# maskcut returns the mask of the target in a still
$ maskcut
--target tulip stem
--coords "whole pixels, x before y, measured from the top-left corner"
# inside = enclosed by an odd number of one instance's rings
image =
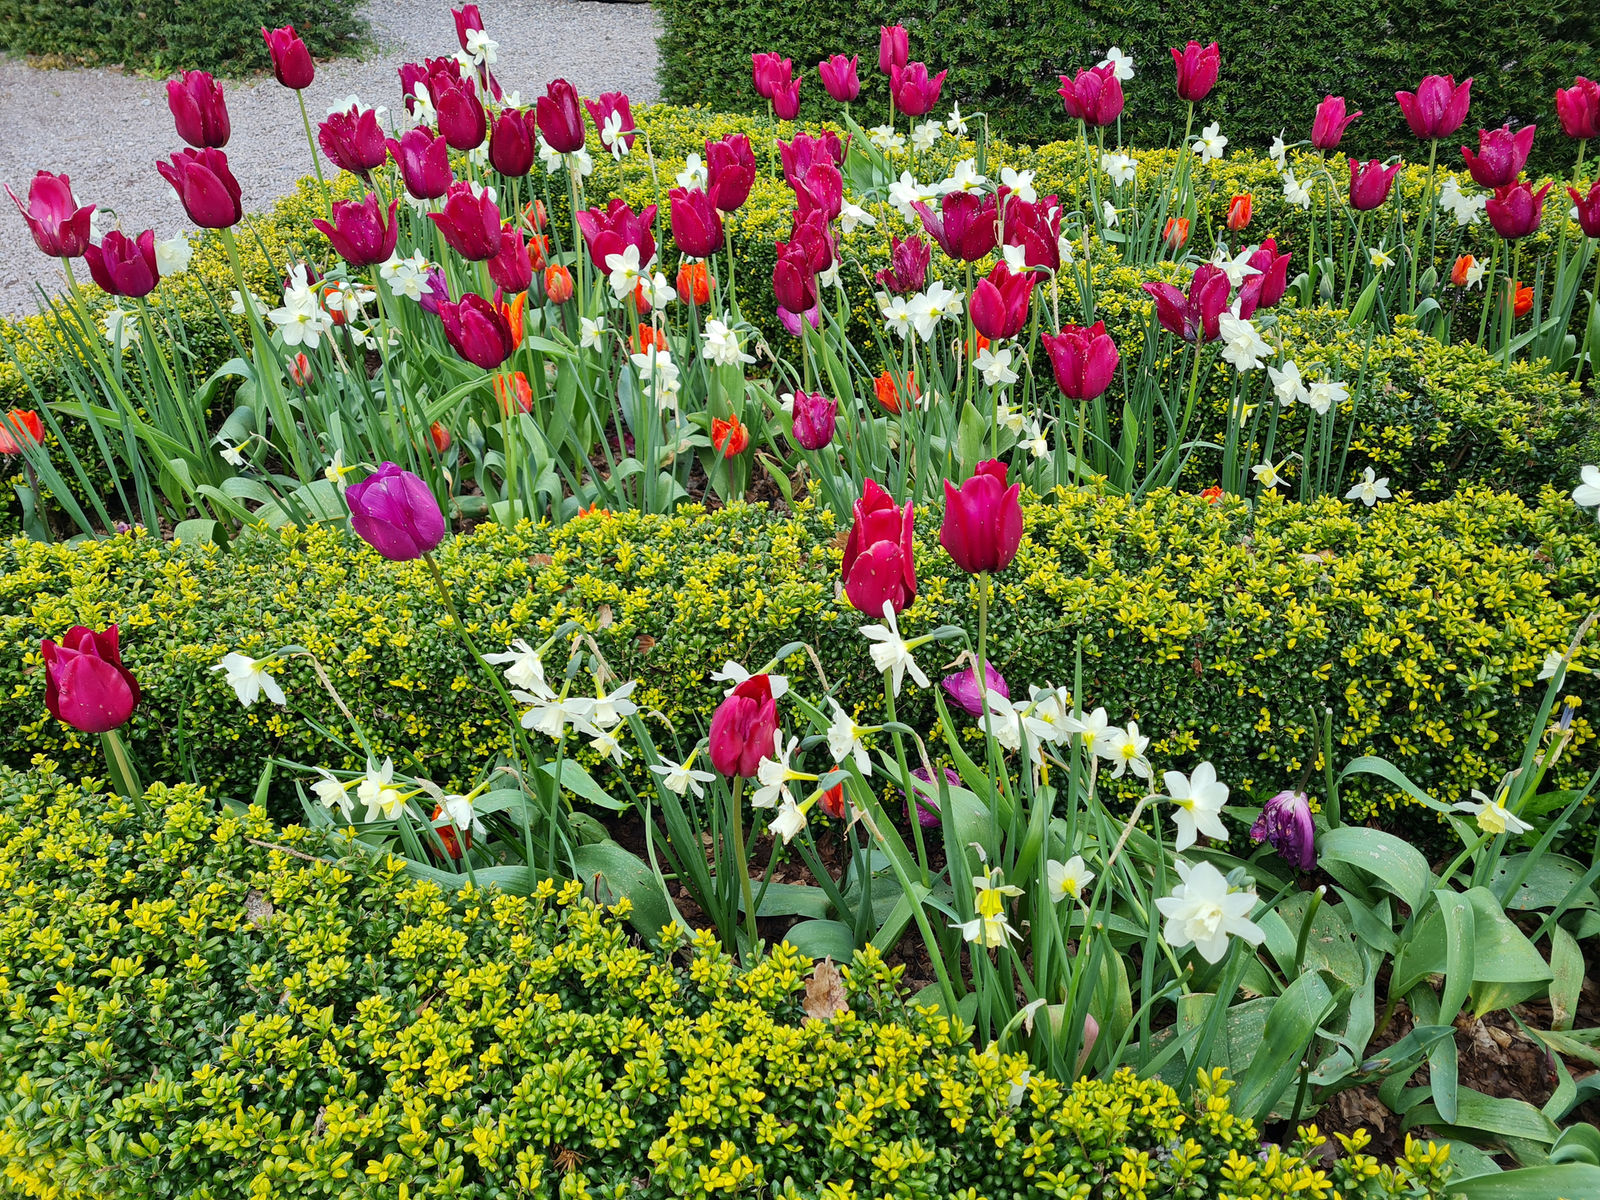
[[[975,375],[972,364],[975,356],[976,333],[972,313],[972,300],[974,288],[974,272],[972,262],[967,262],[965,267],[966,277],[966,306],[965,333],[966,341],[964,346],[963,363],[966,376],[967,392],[967,401],[970,405],[973,398]]]
[[[320,160],[305,103],[303,90],[295,90],[304,128],[311,154],[315,172],[324,201],[325,210],[331,221],[331,196],[320,164]]]
[[[1416,235],[1409,291],[1409,308],[1415,311],[1418,276],[1425,220],[1421,208],[1419,207]],[[1426,184],[1427,204],[1426,224],[1432,224],[1435,208],[1434,184],[1438,139],[1431,139],[1429,165]]]
[[[919,817],[915,786],[909,771],[901,734],[897,730],[893,734],[897,763],[906,796],[907,811],[916,846],[922,885],[927,886],[931,880],[925,842]],[[897,723],[895,697],[891,672],[886,669],[883,674],[886,702],[886,717],[889,724]],[[934,951],[934,944],[929,943],[930,956]]]
[[[112,788],[121,796],[131,801],[141,816],[148,819],[152,814],[144,798],[144,791],[135,767],[117,730],[113,729],[101,734]]]
[[[730,817],[731,834],[738,871],[748,944],[746,950],[753,960],[758,948],[758,936],[755,917],[755,905],[751,886],[743,828],[742,812],[744,776],[735,776]]]

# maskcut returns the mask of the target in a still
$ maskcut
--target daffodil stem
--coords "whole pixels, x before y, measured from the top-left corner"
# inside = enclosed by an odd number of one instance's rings
[[[749,872],[742,817],[744,777],[735,777],[730,815],[731,834],[737,865],[742,904],[744,909],[747,944],[741,958],[749,957],[746,961],[753,960],[757,952],[758,942],[755,907]]]

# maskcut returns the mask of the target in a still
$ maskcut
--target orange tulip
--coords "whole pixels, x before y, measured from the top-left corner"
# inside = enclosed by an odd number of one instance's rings
[[[1229,204],[1226,221],[1226,225],[1229,230],[1236,232],[1244,229],[1250,222],[1252,214],[1252,194],[1247,194],[1233,196]]]
[[[457,841],[455,829],[448,825],[434,829],[445,850],[451,859],[459,860],[462,856],[462,848]],[[443,805],[436,805],[432,815],[432,820],[437,821],[444,816]],[[466,828],[461,831],[467,850],[471,845],[471,835],[470,828]]]
[[[548,220],[546,210],[541,200],[536,199],[531,201],[522,208],[522,215],[525,223],[530,230],[540,230],[546,227]]]
[[[743,452],[749,445],[749,430],[735,415],[727,420],[717,418],[712,420],[712,441],[715,448],[721,451],[724,457],[730,459]]]
[[[526,246],[530,261],[530,267],[535,272],[543,270],[547,265],[547,258],[549,247],[549,235],[533,234],[527,238]]]
[[[560,305],[570,301],[574,293],[574,286],[570,272],[564,266],[554,265],[545,269],[544,280],[546,294],[553,303]]]
[[[680,297],[689,301],[698,307],[709,303],[711,285],[715,282],[710,276],[705,262],[684,262],[678,269],[676,280],[676,287]]]
[[[499,372],[493,378],[493,386],[503,415],[509,415],[511,396],[515,395],[516,401],[522,412],[526,413],[531,410],[532,402],[531,388],[523,372],[519,371],[513,376],[508,372]]]
[[[820,806],[826,814],[835,819],[843,819],[845,807],[843,795],[843,782],[819,794],[819,800]]]
[[[452,438],[450,433],[441,423],[436,421],[430,426],[430,435],[438,453],[442,455],[448,451],[452,443]]]
[[[650,312],[652,307],[641,282],[636,283],[633,295],[633,303],[639,316],[644,317]]]
[[[897,385],[890,371],[886,370],[875,381],[877,398],[881,406],[892,414],[900,414],[903,408],[901,390]],[[905,379],[904,391],[911,401],[915,401],[920,395],[913,372],[908,372]]]
[[[1458,287],[1466,286],[1468,273],[1476,264],[1476,258],[1469,253],[1458,257],[1454,264],[1450,278],[1451,284]]]
[[[640,325],[632,341],[634,352],[640,354],[646,354],[651,348],[664,353],[670,350],[665,332],[647,325]]]
[[[609,510],[600,508],[597,501],[586,508],[580,507],[576,515],[579,518],[598,515],[603,517],[610,515]]]
[[[1513,297],[1513,315],[1518,318],[1525,316],[1530,312],[1533,304],[1533,291],[1531,286],[1521,286],[1520,281],[1512,280],[1509,284],[1508,294]]]
[[[1188,218],[1170,217],[1167,221],[1164,231],[1163,238],[1168,247],[1175,250],[1183,247],[1187,242],[1189,236],[1190,222]]]
[[[524,312],[527,292],[519,292],[510,303],[500,303],[498,307],[511,332],[513,349],[519,348],[522,343],[524,334]]]
[[[0,455],[16,455],[21,453],[21,442],[26,441],[36,445],[43,441],[43,425],[37,412],[19,409],[13,409],[0,418]]]
[[[299,352],[290,360],[288,368],[290,379],[298,387],[305,387],[312,379],[312,368],[306,353]]]
[[[1213,485],[1201,491],[1200,495],[1211,504],[1216,504],[1223,498],[1223,491],[1220,486]]]

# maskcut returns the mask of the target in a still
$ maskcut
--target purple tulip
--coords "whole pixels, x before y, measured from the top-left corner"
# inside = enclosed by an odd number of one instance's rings
[[[814,270],[803,245],[792,240],[787,243],[780,241],[776,243],[776,258],[773,275],[773,290],[779,307],[793,314],[805,312],[817,306],[818,302]],[[799,332],[797,323],[795,333]]]
[[[903,67],[907,64],[909,56],[909,42],[907,30],[902,25],[880,26],[879,67],[880,71],[888,76],[894,67]]]
[[[621,92],[603,92],[597,101],[584,101],[585,105],[603,142],[608,121],[615,115],[621,120],[616,138],[629,152],[634,147],[637,135],[629,97]],[[613,150],[612,145],[606,144],[606,150]]]
[[[755,179],[755,165],[753,151],[747,135],[734,134],[715,142],[706,141],[707,191],[714,205],[720,212],[730,213],[738,210],[747,200]]]
[[[708,734],[708,755],[717,771],[728,777],[755,777],[761,758],[770,756],[778,726],[775,698],[768,675],[758,674],[741,681],[714,711]]]
[[[577,214],[577,223],[596,269],[602,272],[609,271],[605,261],[612,255],[621,254],[629,244],[638,247],[641,268],[656,257],[656,246],[651,227],[657,212],[656,205],[650,205],[637,214],[620,197],[611,197],[605,210],[589,209]]]
[[[179,136],[192,147],[199,148],[220,148],[226,145],[230,137],[231,127],[222,88],[207,72],[186,71],[179,78],[167,81],[169,106]]]
[[[319,125],[318,142],[326,155],[340,169],[369,180],[372,170],[383,165],[387,156],[387,145],[373,109],[362,109],[358,103],[346,111],[331,114]]]
[[[1330,151],[1337,148],[1350,124],[1363,115],[1361,110],[1347,116],[1345,98],[1328,95],[1317,107],[1314,118],[1311,139],[1312,144],[1317,150]]]
[[[798,390],[793,393],[791,413],[794,440],[805,450],[816,451],[826,447],[834,436],[838,404],[821,393],[809,394]]]
[[[929,786],[934,795],[924,796],[919,790],[913,789],[917,810],[918,823],[925,829],[937,828],[940,824],[937,793],[932,777],[926,768],[920,766],[913,769],[911,775]],[[962,787],[961,777],[951,768],[945,767],[943,771],[947,783],[952,787]]]
[[[779,120],[792,121],[798,117],[800,100],[799,95],[803,77],[798,75],[778,83],[774,90],[771,100],[774,114]]]
[[[275,30],[269,30],[263,26],[261,31],[268,48],[275,77],[282,86],[297,91],[308,88],[314,79],[315,71],[312,58],[303,40],[299,38],[291,24]]]
[[[79,208],[72,192],[68,176],[39,171],[31,182],[27,207],[7,185],[6,191],[25,220],[39,249],[49,257],[70,258],[83,256],[90,245],[91,219],[95,205]]]
[[[487,371],[498,369],[515,349],[514,335],[505,317],[493,302],[475,293],[467,292],[456,303],[442,302],[439,306],[439,315],[448,341],[461,357]]]
[[[860,95],[860,83],[858,73],[859,55],[847,59],[842,54],[835,54],[818,64],[818,75],[828,93],[835,101],[848,104]]]
[[[1268,841],[1283,859],[1298,870],[1310,870],[1316,865],[1315,832],[1307,795],[1302,792],[1283,791],[1268,800],[1260,816],[1251,828],[1250,835],[1254,842]]]
[[[547,144],[558,153],[569,154],[583,148],[586,138],[582,109],[576,89],[566,80],[558,79],[547,85],[546,94],[536,100],[535,113],[537,126]]]
[[[975,665],[963,671],[956,672],[942,679],[941,686],[957,705],[972,716],[981,717],[985,710],[985,692],[978,687]],[[1007,683],[1003,677],[994,667],[992,662],[986,661],[984,665],[984,673],[988,691],[996,692],[1008,699],[1010,695]]]
[[[1058,335],[1043,334],[1042,340],[1051,361],[1058,387],[1067,398],[1080,401],[1094,400],[1107,391],[1119,362],[1119,352],[1114,341],[1106,332],[1103,320],[1088,328],[1064,323]]]
[[[930,78],[926,64],[919,62],[912,62],[903,67],[893,67],[889,73],[891,93],[896,108],[910,117],[922,116],[931,111],[938,102],[942,84],[948,72],[943,70],[935,77]]]
[[[857,610],[871,617],[881,617],[886,601],[897,614],[915,601],[917,590],[913,545],[914,509],[909,499],[902,508],[876,481],[869,478],[853,508],[854,521],[843,551],[841,571],[845,596]]]
[[[913,234],[903,241],[896,236],[891,239],[891,266],[876,272],[877,282],[892,294],[907,295],[920,291],[925,283],[931,259],[931,245],[918,235]]]
[[[946,507],[940,535],[940,544],[960,568],[970,574],[1004,571],[1012,562],[1020,546],[1023,530],[1019,483],[1007,486],[1007,466],[996,459],[978,463],[972,475],[958,488],[944,480]]]
[[[1053,272],[1060,267],[1059,241],[1062,213],[1056,195],[1049,195],[1031,203],[1009,194],[1004,200],[1004,244],[1022,247],[1024,254],[1024,264],[1031,267],[1048,266]]]
[[[1186,296],[1171,284],[1163,282],[1145,283],[1142,288],[1155,300],[1158,320],[1162,327],[1191,343],[1200,340],[1210,342],[1220,335],[1220,314],[1227,308],[1230,289],[1227,274],[1210,263],[1197,267]]]
[[[1026,322],[1033,291],[1040,275],[1031,271],[1013,273],[1005,260],[1000,260],[988,275],[976,283],[970,299],[970,313],[974,328],[984,337],[996,341],[1017,336]]]
[[[216,148],[198,149],[189,148],[173,156],[169,162],[157,162],[157,171],[173,186],[191,221],[203,228],[228,228],[242,220],[242,196],[240,187],[230,170],[225,152]]]
[[[87,245],[83,253],[95,282],[108,294],[136,298],[148,295],[159,281],[152,230],[147,230],[132,240],[115,230],[106,233],[99,246]]]
[[[1461,151],[1472,179],[1484,188],[1495,189],[1512,184],[1521,173],[1530,153],[1537,126],[1529,125],[1513,133],[1508,124],[1497,130],[1480,130],[1478,154],[1474,155],[1470,148],[1462,146]]]
[[[484,261],[494,257],[500,251],[501,235],[501,213],[487,189],[464,181],[458,181],[450,185],[442,211],[428,215],[452,249],[469,261]]]
[[[446,194],[453,179],[447,142],[424,126],[418,126],[403,133],[398,140],[390,139],[386,143],[388,151],[398,166],[406,192],[419,201],[436,199]],[[491,160],[495,154],[491,143]]]
[[[441,305],[450,301],[450,296],[447,277],[440,267],[434,266],[429,269],[426,277],[427,285],[419,299],[419,306],[436,317],[440,314]]]
[[[722,247],[724,238],[722,221],[706,192],[698,188],[676,187],[669,192],[671,226],[674,240],[684,254],[694,258],[707,258]]]
[[[346,490],[345,496],[351,515],[351,528],[382,556],[393,561],[407,561],[422,557],[438,545],[446,530],[444,517],[432,492],[420,477],[390,462],[382,462],[374,473]]]
[[[1578,75],[1571,88],[1555,90],[1555,107],[1565,135],[1576,140],[1586,140],[1600,136],[1600,84]]]
[[[1395,97],[1412,132],[1422,140],[1435,140],[1447,137],[1456,132],[1466,119],[1470,103],[1471,77],[1458,86],[1451,75],[1433,75],[1423,79],[1415,92],[1396,92]]]
[[[752,81],[757,94],[769,102],[773,101],[779,89],[787,86],[793,81],[792,61],[772,52],[758,52],[752,54]]]
[[[398,200],[390,202],[386,222],[378,195],[369,193],[362,202],[338,201],[332,205],[332,223],[317,217],[311,223],[327,237],[334,250],[350,267],[359,269],[383,262],[394,253],[398,236],[398,225],[395,219]]]
[[[1290,254],[1278,254],[1275,239],[1269,238],[1264,240],[1247,261],[1258,273],[1246,279],[1239,291],[1239,315],[1247,321],[1258,308],[1271,308],[1279,302],[1287,289]]]

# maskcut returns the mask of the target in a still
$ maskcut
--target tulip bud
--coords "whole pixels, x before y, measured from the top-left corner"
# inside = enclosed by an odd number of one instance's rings
[[[795,76],[775,85],[771,100],[775,116],[780,120],[791,121],[797,119],[799,112],[799,93],[803,76]]]
[[[1500,236],[1507,240],[1516,240],[1536,232],[1541,224],[1544,199],[1552,185],[1548,182],[1536,194],[1528,183],[1520,181],[1510,185],[1498,188],[1486,203],[1486,213],[1491,225]]]
[[[287,88],[298,91],[307,88],[313,82],[315,73],[312,58],[302,39],[297,34],[291,24],[275,30],[269,30],[263,27],[261,31],[268,48],[274,74],[278,82]]]
[[[502,371],[497,373],[492,377],[493,387],[502,415],[511,414],[513,401],[522,413],[530,413],[532,406],[532,395],[531,388],[524,372],[518,371],[514,373]]]
[[[1578,140],[1586,140],[1600,136],[1600,84],[1579,75],[1570,89],[1557,89],[1555,95],[1556,110],[1566,136]]]
[[[821,393],[810,394],[797,390],[793,395],[791,410],[793,435],[796,442],[803,450],[816,451],[825,447],[831,442],[834,435],[838,404]]]
[[[44,435],[42,422],[37,412],[15,408],[0,416],[0,455],[21,455],[23,443],[38,445],[42,443]]]
[[[1169,283],[1155,282],[1143,284],[1143,290],[1155,300],[1158,320],[1163,328],[1190,342],[1214,340],[1220,333],[1220,315],[1226,309],[1231,288],[1226,273],[1208,262],[1195,270],[1187,296]]]
[[[903,411],[902,392],[911,403],[920,399],[920,391],[916,384],[914,372],[907,372],[902,386],[888,369],[875,378],[875,394],[880,406],[892,415],[898,415]]]
[[[222,88],[207,72],[187,71],[166,83],[169,105],[179,136],[191,146],[198,148],[220,148],[226,145],[230,137],[231,127]]]
[[[896,236],[891,239],[891,266],[876,272],[877,282],[892,294],[907,295],[919,292],[924,286],[931,260],[931,246],[918,235],[914,234],[903,241]]]
[[[1283,791],[1268,800],[1262,813],[1251,828],[1250,837],[1256,844],[1266,840],[1288,864],[1304,872],[1316,866],[1315,833],[1308,797],[1302,792]]]
[[[1349,192],[1349,205],[1356,211],[1369,211],[1380,206],[1388,199],[1393,181],[1401,167],[1399,163],[1386,167],[1375,159],[1360,165],[1353,158],[1349,162],[1350,179]]]
[[[1123,111],[1124,97],[1120,80],[1116,76],[1115,67],[1109,63],[1105,66],[1081,70],[1073,77],[1062,75],[1058,77],[1062,86],[1058,90],[1068,116],[1084,121],[1089,127],[1103,127],[1114,124]]]
[[[904,26],[897,25],[880,27],[879,66],[880,71],[887,75],[896,67],[903,67],[908,63],[909,54],[908,33]]]
[[[6,191],[27,224],[38,248],[49,257],[68,258],[83,256],[90,245],[91,221],[95,206],[78,207],[73,196],[68,176],[38,171],[30,186],[28,204],[26,208],[7,185]]]
[[[981,198],[969,192],[957,191],[948,193],[941,199],[940,212],[937,217],[925,203],[915,201],[911,206],[920,216],[923,227],[952,260],[976,263],[997,248],[998,203],[993,195]]]
[[[554,265],[547,268],[544,274],[544,285],[547,296],[552,303],[561,305],[571,300],[574,293],[574,284],[570,273],[566,267],[559,265]]]
[[[187,149],[172,157],[169,163],[157,162],[157,170],[174,188],[191,221],[202,228],[228,228],[242,220],[241,190],[229,167],[225,153],[221,149]]]
[[[1316,149],[1327,152],[1337,148],[1350,124],[1364,114],[1359,111],[1347,116],[1345,98],[1328,95],[1317,107],[1314,118],[1311,139],[1312,144]]]
[[[1065,323],[1058,335],[1042,334],[1042,340],[1051,361],[1058,387],[1067,398],[1080,401],[1093,400],[1102,395],[1109,386],[1119,362],[1119,353],[1114,341],[1106,332],[1103,320],[1087,328]]]
[[[938,102],[943,81],[949,72],[943,71],[931,79],[925,63],[913,62],[903,67],[893,67],[890,71],[890,90],[896,108],[910,117],[920,117],[931,111]]]
[[[1469,273],[1476,264],[1476,257],[1470,254],[1466,254],[1458,257],[1455,262],[1449,280],[1454,287],[1465,287],[1468,281]]]
[[[1469,147],[1462,147],[1461,152],[1473,180],[1482,187],[1493,189],[1509,185],[1517,179],[1526,163],[1536,131],[1536,126],[1527,126],[1513,134],[1508,124],[1497,130],[1480,130],[1479,151],[1475,156]]]
[[[818,64],[818,75],[828,93],[835,101],[848,104],[859,96],[860,88],[858,73],[859,55],[847,59],[842,54],[835,54]]]
[[[1177,70],[1177,93],[1181,99],[1193,103],[1203,100],[1215,85],[1220,70],[1220,55],[1216,41],[1204,47],[1190,40],[1182,50],[1175,48],[1170,50]]]
[[[435,421],[430,427],[430,437],[437,452],[441,455],[445,454],[450,448],[452,444],[452,437],[448,430],[439,422]]]
[[[985,689],[979,689],[976,672],[976,666],[972,666],[963,671],[957,672],[943,678],[940,685],[957,705],[972,716],[981,717],[985,711]],[[1008,699],[1010,695],[1007,683],[991,662],[985,661],[984,670],[987,691],[993,691]],[[958,786],[957,781],[951,780]]]
[[[537,126],[545,141],[558,153],[569,154],[583,148],[585,141],[583,114],[576,89],[564,79],[558,79],[547,85],[546,94],[536,100],[535,114]]]
[[[291,382],[297,387],[305,388],[312,380],[313,372],[309,357],[303,352],[299,352],[293,358],[289,360],[288,371]]]
[[[946,509],[940,536],[941,545],[961,569],[971,574],[994,572],[1006,569],[1014,559],[1021,542],[1023,523],[1020,502],[1020,483],[1006,487],[1007,467],[996,459],[978,464],[973,474],[957,489],[947,479],[944,484]]]
[[[535,161],[537,135],[534,121],[529,113],[522,110],[508,108],[502,110],[493,122],[489,142],[489,161],[496,171],[505,177],[522,177],[527,175]]]
[[[387,148],[397,165],[407,193],[417,200],[433,200],[445,195],[453,181],[448,143],[424,126],[417,126],[403,133],[400,138],[386,140]],[[491,160],[495,152],[491,144]]]
[[[352,529],[381,555],[392,561],[408,561],[421,557],[437,546],[447,530],[444,517],[432,492],[420,477],[390,462],[382,462],[376,471],[346,490],[345,498],[350,511]]]
[[[106,233],[99,246],[91,244],[84,248],[84,254],[94,281],[108,294],[136,298],[148,295],[155,287],[159,279],[155,250],[153,230],[145,230],[135,241],[114,230]]]
[[[709,731],[709,756],[715,769],[726,777],[755,777],[761,758],[771,755],[778,726],[775,700],[768,675],[758,674],[741,681],[714,711]]]
[[[724,235],[721,218],[706,192],[698,188],[676,187],[669,192],[670,215],[673,237],[682,253],[697,258],[706,258],[717,252],[723,245]]]
[[[1576,206],[1580,228],[1587,237],[1600,239],[1600,179],[1591,184],[1586,195],[1580,194],[1577,189],[1569,187],[1567,191]]]
[[[500,251],[488,261],[488,271],[493,282],[507,293],[522,293],[532,285],[533,267],[522,232],[518,226],[508,225],[502,230]]]
[[[969,309],[973,325],[978,332],[993,341],[1017,336],[1026,322],[1032,293],[1039,277],[1036,273],[1029,271],[1014,274],[1002,258],[985,278],[978,281],[971,296]]]
[[[745,202],[752,188],[755,176],[755,165],[753,153],[748,137],[742,134],[734,134],[716,142],[706,141],[707,191],[715,208],[724,213],[736,212]]]
[[[468,261],[486,261],[499,253],[501,242],[501,213],[487,190],[464,181],[457,181],[449,187],[444,205],[440,212],[427,214],[451,248]]]
[[[602,94],[597,101],[585,101],[585,105],[597,130],[601,133],[603,143],[607,135],[606,131],[613,117],[618,118],[614,138],[627,151],[631,151],[637,138],[629,97],[623,92],[608,92]],[[615,152],[612,144],[606,144],[606,149]]]
[[[313,219],[312,224],[324,234],[340,257],[353,268],[359,269],[383,262],[394,254],[398,236],[398,224],[395,219],[398,200],[390,201],[386,222],[378,195],[369,193],[362,202],[338,201],[332,205],[332,224],[320,218]]]
[[[1452,135],[1465,122],[1470,102],[1471,77],[1458,86],[1452,76],[1433,75],[1423,79],[1415,92],[1396,92],[1395,97],[1414,135],[1423,140],[1436,140]]]
[[[606,259],[612,255],[621,254],[629,244],[638,247],[640,266],[644,267],[656,257],[656,246],[651,228],[657,210],[654,204],[635,214],[629,205],[619,197],[611,197],[606,210],[591,209],[578,213],[576,220],[594,265],[602,274],[607,273]]]
[[[1252,214],[1252,197],[1250,193],[1231,197],[1226,218],[1226,226],[1230,231],[1237,232],[1247,227],[1250,222]]]
[[[886,601],[897,614],[915,600],[917,587],[913,555],[913,506],[909,500],[902,509],[876,481],[867,479],[863,494],[854,504],[854,522],[844,549],[841,567],[846,597],[855,608],[870,616],[881,617]]]
[[[43,639],[40,647],[46,670],[46,705],[50,713],[64,723],[84,733],[107,733],[127,723],[142,697],[137,680],[121,661],[116,624],[99,633],[82,626],[73,626],[59,644],[51,639]]]
[[[494,303],[475,293],[465,293],[459,302],[439,304],[439,315],[448,341],[461,357],[485,370],[493,370],[502,365],[515,349],[514,335],[507,320]]]
[[[318,127],[318,142],[326,155],[340,169],[368,179],[372,170],[383,165],[387,156],[387,144],[374,110],[354,105],[347,111],[330,114]]]
[[[1190,219],[1183,217],[1169,217],[1163,230],[1163,242],[1169,249],[1176,250],[1180,249],[1187,243],[1190,227]]]

